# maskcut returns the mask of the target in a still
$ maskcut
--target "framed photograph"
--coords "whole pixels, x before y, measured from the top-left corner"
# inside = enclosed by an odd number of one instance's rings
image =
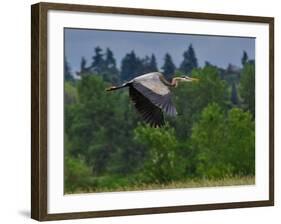
[[[162,213],[264,206],[274,206],[274,18],[264,17],[126,8],[48,3],[32,4],[32,53],[32,165],[32,193],[31,218],[41,221],[51,220]]]

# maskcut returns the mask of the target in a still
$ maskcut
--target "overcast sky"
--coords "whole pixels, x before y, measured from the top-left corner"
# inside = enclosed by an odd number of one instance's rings
[[[67,59],[70,64],[72,71],[78,71],[80,67],[81,57],[85,56],[88,66],[91,62],[91,57],[93,56],[95,47],[99,46],[104,49],[108,47],[112,50],[117,61],[118,68],[124,55],[132,50],[134,50],[137,56],[142,57],[154,53],[157,59],[158,69],[162,66],[165,53],[170,53],[174,62],[177,66],[181,63],[183,56],[183,52],[188,48],[189,44],[193,45],[198,60],[199,66],[203,66],[206,60],[207,61],[220,67],[226,68],[229,63],[241,67],[241,59],[243,51],[246,51],[250,59],[254,59],[255,55],[255,38],[237,37],[213,36],[180,34],[135,32],[113,31],[108,31],[85,29],[73,29],[65,28],[65,54]]]

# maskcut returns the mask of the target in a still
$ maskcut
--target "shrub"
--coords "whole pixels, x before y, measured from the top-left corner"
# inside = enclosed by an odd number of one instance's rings
[[[181,162],[181,159],[178,155],[178,143],[173,129],[168,126],[164,128],[152,128],[148,126],[138,126],[135,130],[135,139],[138,143],[146,146],[148,151],[147,154],[147,158],[143,167],[142,174],[142,179],[146,182],[163,183],[171,181],[177,179],[182,176],[183,170],[183,166]]]

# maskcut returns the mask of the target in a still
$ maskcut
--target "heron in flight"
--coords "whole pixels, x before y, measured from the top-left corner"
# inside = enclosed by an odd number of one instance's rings
[[[176,116],[177,112],[172,102],[170,88],[177,87],[179,82],[190,82],[198,80],[198,79],[186,76],[178,77],[174,77],[171,82],[167,81],[164,76],[164,75],[159,72],[153,72],[138,76],[131,80],[126,82],[119,86],[113,86],[106,89],[106,91],[112,91],[127,87],[129,88],[129,95],[134,104],[134,105],[137,110],[142,116],[145,122],[149,124],[153,127],[160,127],[165,124],[164,117],[163,113],[164,113],[170,116]]]

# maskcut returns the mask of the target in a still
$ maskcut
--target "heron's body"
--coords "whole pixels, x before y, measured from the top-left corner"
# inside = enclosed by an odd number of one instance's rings
[[[140,84],[154,92],[160,95],[165,95],[170,93],[170,91],[168,87],[161,81],[161,78],[164,76],[160,73],[158,72],[154,72],[152,73],[148,73],[137,77],[132,80],[132,82],[140,83]]]
[[[177,82],[184,79],[188,80],[192,80],[192,78],[182,78],[178,77],[174,78],[171,83],[167,81],[161,73],[157,72],[152,72],[137,77],[127,82],[120,86],[116,87],[111,87],[106,90],[110,91],[119,89],[129,87],[129,93],[130,97],[139,113],[140,113],[145,121],[154,127],[159,127],[165,125],[163,112],[170,116],[176,116],[177,112],[172,102],[171,93],[169,87],[177,87]]]

